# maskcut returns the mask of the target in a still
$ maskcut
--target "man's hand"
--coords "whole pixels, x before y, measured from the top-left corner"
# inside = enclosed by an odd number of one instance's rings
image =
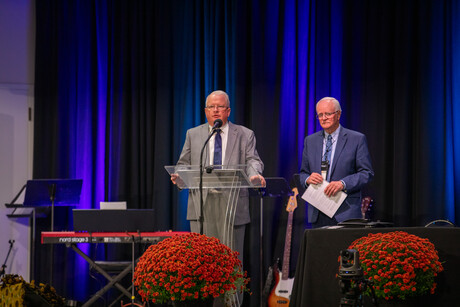
[[[185,188],[185,184],[181,177],[177,174],[171,174],[171,180],[173,184],[177,185],[179,189],[181,189]]]
[[[335,196],[339,191],[343,190],[344,187],[341,181],[333,181],[329,183],[324,190],[324,192],[328,197]]]
[[[313,172],[308,178],[306,181],[306,182],[308,185],[315,184],[319,184],[323,182],[323,176],[322,178],[321,174]]]
[[[171,181],[181,189],[185,187],[185,184],[181,177],[177,174],[171,174]]]
[[[250,179],[251,183],[255,185],[260,185],[264,187],[266,186],[266,182],[263,176],[261,175],[254,175],[256,176],[251,176]]]

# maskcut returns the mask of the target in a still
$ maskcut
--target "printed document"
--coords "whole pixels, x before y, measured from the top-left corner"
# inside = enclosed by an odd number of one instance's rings
[[[320,184],[314,185],[310,185],[302,196],[303,199],[331,218],[333,217],[335,213],[343,202],[347,196],[347,194],[340,190],[335,196],[329,197],[324,193],[324,190],[329,183],[325,180]]]

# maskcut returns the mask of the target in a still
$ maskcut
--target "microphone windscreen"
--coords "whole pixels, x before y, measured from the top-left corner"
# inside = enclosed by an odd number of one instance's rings
[[[220,119],[216,119],[214,122],[214,123],[213,127],[215,128],[219,128],[223,125],[223,121]]]

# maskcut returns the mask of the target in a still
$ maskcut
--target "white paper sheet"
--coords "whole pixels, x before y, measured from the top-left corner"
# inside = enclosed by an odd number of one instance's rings
[[[321,184],[315,185],[310,185],[302,196],[303,199],[331,218],[333,217],[335,213],[343,202],[347,196],[347,194],[340,190],[335,196],[329,197],[324,193],[324,190],[329,183],[325,179]]]

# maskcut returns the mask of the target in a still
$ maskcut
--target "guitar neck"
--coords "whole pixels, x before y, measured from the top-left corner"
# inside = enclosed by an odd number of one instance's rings
[[[293,211],[289,211],[288,219],[286,231],[285,244],[283,256],[282,274],[282,278],[283,280],[287,280],[289,276],[289,269],[290,257],[291,245],[292,231]]]

